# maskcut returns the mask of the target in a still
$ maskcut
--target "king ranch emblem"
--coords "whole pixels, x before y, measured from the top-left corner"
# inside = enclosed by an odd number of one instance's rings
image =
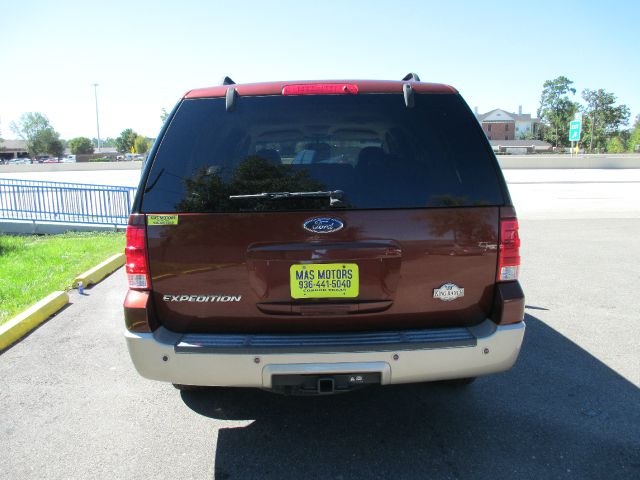
[[[464,296],[464,288],[460,288],[460,287],[453,283],[446,283],[439,287],[440,288],[433,289],[433,298],[448,302]]]

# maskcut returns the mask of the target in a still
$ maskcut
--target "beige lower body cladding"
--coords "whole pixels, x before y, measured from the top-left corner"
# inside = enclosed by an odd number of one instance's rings
[[[477,340],[476,345],[459,347],[430,348],[413,350],[385,348],[380,350],[311,352],[281,353],[176,353],[175,347],[182,336],[160,327],[154,334],[125,332],[125,336],[131,357],[136,368],[142,376],[150,379],[188,385],[271,388],[271,376],[275,374],[337,374],[355,372],[380,372],[382,384],[410,383],[480,376],[506,370],[512,367],[518,357],[525,330],[525,322],[495,327],[489,319],[472,330]]]

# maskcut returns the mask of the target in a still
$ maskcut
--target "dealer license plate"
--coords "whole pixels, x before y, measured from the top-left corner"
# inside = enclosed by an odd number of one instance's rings
[[[290,283],[291,297],[295,299],[306,298],[356,298],[359,293],[359,270],[357,264],[349,263],[335,263],[331,264],[295,264],[290,267]]]

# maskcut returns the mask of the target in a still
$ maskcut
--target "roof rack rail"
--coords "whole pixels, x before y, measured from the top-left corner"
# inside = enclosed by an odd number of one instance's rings
[[[222,85],[233,85],[237,83],[230,78],[231,77],[225,76],[222,81]]]
[[[414,72],[410,72],[401,80],[406,81],[414,81],[419,82],[420,80],[419,76],[415,73]]]

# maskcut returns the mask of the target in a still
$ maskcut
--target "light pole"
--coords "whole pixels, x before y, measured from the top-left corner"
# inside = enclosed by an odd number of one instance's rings
[[[94,82],[93,87],[94,85],[95,103],[96,114],[97,134],[97,139],[98,143],[97,148],[98,153],[100,153],[101,147],[100,135],[99,126],[98,107],[97,94],[97,88],[98,84]]]

